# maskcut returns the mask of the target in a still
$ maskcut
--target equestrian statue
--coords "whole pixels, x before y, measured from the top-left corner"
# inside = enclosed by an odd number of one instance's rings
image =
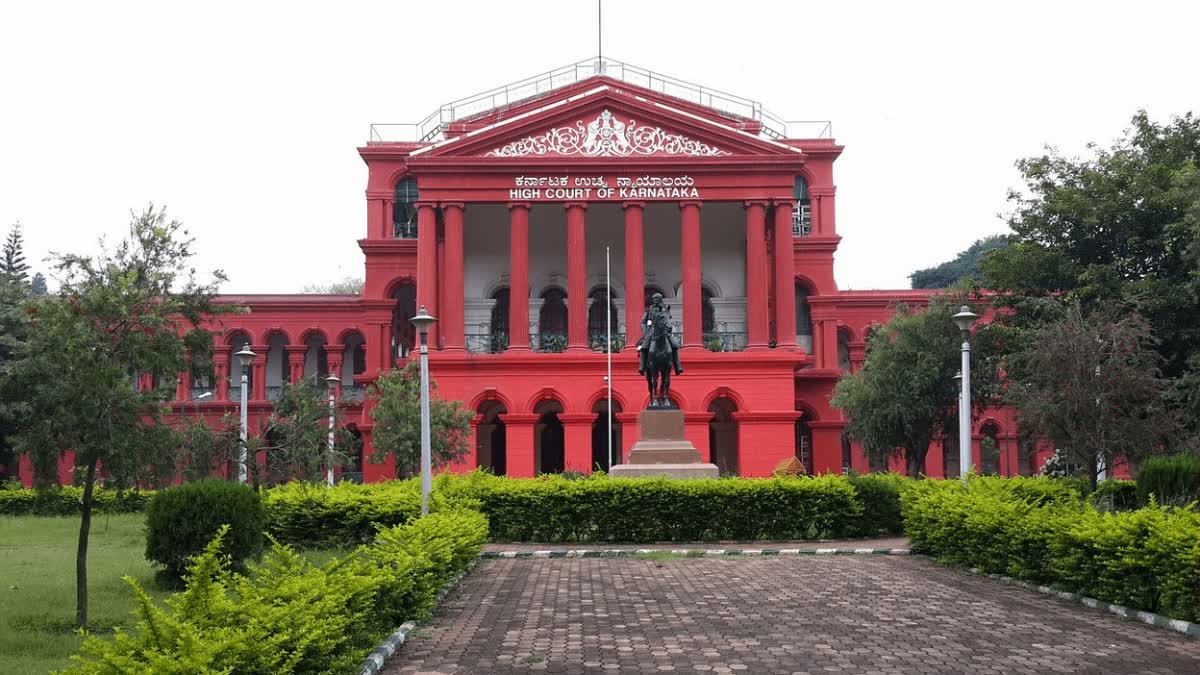
[[[672,368],[677,376],[683,373],[678,354],[680,346],[678,339],[672,334],[673,328],[669,309],[664,303],[662,293],[653,293],[650,304],[641,318],[642,334],[637,347],[639,358],[638,374],[645,374],[649,391],[651,408],[673,408],[669,395]]]

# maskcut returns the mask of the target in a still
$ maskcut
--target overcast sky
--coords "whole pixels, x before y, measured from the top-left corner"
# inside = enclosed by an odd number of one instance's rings
[[[94,251],[97,236],[120,237],[132,208],[162,203],[196,235],[200,267],[228,272],[227,292],[287,292],[363,271],[356,240],[365,235],[365,166],[354,149],[366,140],[370,122],[417,122],[440,104],[588,57],[596,52],[596,1],[455,2],[6,2],[0,5],[0,229],[20,219],[35,269],[51,250]],[[829,119],[845,152],[835,166],[839,234],[836,275],[841,288],[907,288],[911,271],[948,259],[979,237],[1004,231],[1005,192],[1018,184],[1013,162],[1050,144],[1078,154],[1089,140],[1109,144],[1140,106],[1160,121],[1200,106],[1195,39],[1200,2],[843,2],[606,0],[604,14],[604,54],[635,65],[756,100],[786,119]]]

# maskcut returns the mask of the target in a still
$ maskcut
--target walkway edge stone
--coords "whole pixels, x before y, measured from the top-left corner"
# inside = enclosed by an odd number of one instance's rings
[[[910,549],[904,548],[804,548],[720,549],[696,548],[668,549],[618,549],[582,548],[578,549],[483,551],[479,557],[485,559],[556,558],[631,558],[659,554],[667,554],[686,557],[760,556],[787,555],[910,555]]]
[[[420,622],[416,620],[410,620],[405,622],[374,649],[365,659],[360,670],[360,675],[378,675],[386,663],[399,649],[407,639],[411,632],[419,626]],[[476,567],[480,558],[476,557],[459,574],[447,581],[435,597],[434,606],[439,605],[452,590],[457,587],[464,577]]]
[[[967,568],[969,572],[996,580],[1068,602],[1102,610],[1129,620],[1139,621],[1148,625],[1173,631],[1194,639],[1200,639],[1200,624],[1172,618],[1149,612],[1131,609],[1124,606],[1092,598],[1075,593],[1059,590],[1049,586],[1040,585],[998,574],[984,572],[978,568]]]

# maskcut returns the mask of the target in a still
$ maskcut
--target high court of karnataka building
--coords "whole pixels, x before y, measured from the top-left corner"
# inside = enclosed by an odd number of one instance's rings
[[[457,400],[475,413],[470,452],[453,470],[483,467],[511,476],[607,468],[606,347],[613,349],[613,437],[618,454],[637,441],[637,414],[649,403],[646,382],[636,371],[640,319],[649,295],[661,292],[672,310],[685,373],[672,380],[672,399],[685,414],[686,437],[724,473],[762,477],[793,455],[812,473],[871,470],[862,450],[843,436],[843,415],[828,404],[837,379],[863,366],[867,331],[889,319],[898,304],[921,306],[928,291],[839,291],[833,268],[839,244],[835,163],[843,151],[827,125],[786,123],[755,102],[609,60],[593,59],[448,104],[416,125],[376,125],[359,153],[368,168],[366,221],[358,241],[366,262],[362,295],[241,295],[222,298],[249,307],[249,313],[224,317],[218,327],[219,352],[212,377],[182,375],[175,404],[212,421],[237,410],[240,370],[232,354],[247,345],[258,354],[250,372],[250,424],[253,429],[267,416],[283,382],[339,374],[348,422],[362,440],[364,457],[372,452],[370,414],[362,394],[377,373],[415,358],[412,318],[421,304],[438,320],[430,334],[430,368],[439,398]],[[1037,459],[1018,439],[1010,410],[990,410],[974,419],[975,465],[1008,474],[1029,473]],[[928,475],[958,474],[957,438],[934,441],[926,461]],[[360,459],[350,470],[368,481],[394,477],[394,466]],[[980,440],[989,435],[997,442],[999,457],[980,458]],[[611,253],[611,276],[606,276],[606,250]]]

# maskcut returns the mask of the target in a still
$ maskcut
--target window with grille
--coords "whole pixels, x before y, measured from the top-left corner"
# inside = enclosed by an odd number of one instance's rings
[[[393,209],[393,237],[399,239],[417,239],[417,210],[414,203],[419,199],[419,192],[415,178],[405,177],[396,185]]]
[[[805,178],[799,176],[795,178],[794,195],[796,206],[793,210],[793,220],[792,224],[793,236],[805,237],[811,234],[812,225],[811,220],[811,205],[808,192],[808,186]]]

